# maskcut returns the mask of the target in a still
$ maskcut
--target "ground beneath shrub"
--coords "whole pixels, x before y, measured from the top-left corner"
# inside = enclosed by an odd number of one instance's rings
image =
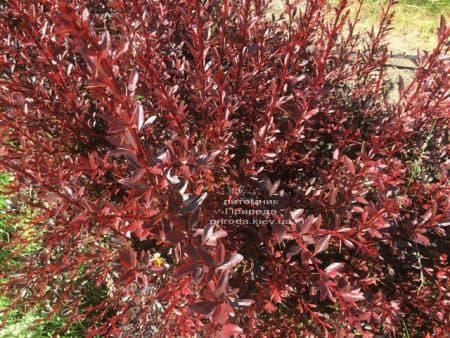
[[[389,65],[387,69],[389,77],[393,83],[394,89],[390,94],[390,100],[394,101],[398,99],[397,83],[400,75],[406,85],[412,80],[415,69],[415,65],[412,59],[417,56],[418,50],[423,51],[431,51],[436,43],[436,32],[442,15],[448,20],[450,19],[450,0],[399,0],[399,2],[395,7],[392,29],[386,41],[393,57],[389,61]],[[359,31],[364,32],[377,25],[378,18],[381,8],[386,1],[370,0],[365,0],[360,17]],[[272,12],[276,14],[280,13],[286,0],[275,0],[272,6]],[[352,5],[350,9],[355,10],[355,5]],[[330,0],[336,4],[339,0]]]

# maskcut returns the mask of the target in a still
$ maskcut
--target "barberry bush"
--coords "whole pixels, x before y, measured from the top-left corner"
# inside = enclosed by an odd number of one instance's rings
[[[434,51],[417,53],[417,70],[411,82],[398,81],[398,95],[392,95],[387,72],[389,52],[384,40],[389,29],[396,1],[388,1],[380,14],[379,25],[367,33],[358,30],[358,10],[350,13],[348,0],[332,6],[325,0],[287,1],[281,15],[271,15],[269,0],[92,1],[10,0],[0,2],[0,169],[16,175],[8,190],[34,213],[27,226],[16,229],[2,245],[13,263],[2,269],[2,292],[13,300],[9,308],[41,306],[49,316],[64,316],[67,324],[87,322],[86,336],[123,337],[227,337],[236,336],[279,337],[428,336],[443,337],[449,324],[448,256],[450,215],[449,152],[450,82],[449,27],[442,18]],[[33,254],[17,256],[30,240],[37,243]]]

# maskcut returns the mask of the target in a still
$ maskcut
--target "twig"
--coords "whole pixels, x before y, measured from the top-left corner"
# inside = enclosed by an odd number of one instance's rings
[[[425,284],[425,279],[423,271],[422,258],[421,254],[420,253],[419,248],[416,242],[416,247],[418,259],[418,263],[420,272],[420,284],[418,289],[420,290]]]

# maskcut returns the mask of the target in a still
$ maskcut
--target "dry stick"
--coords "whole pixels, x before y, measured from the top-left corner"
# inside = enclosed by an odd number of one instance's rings
[[[412,70],[416,70],[419,68],[411,66],[407,66],[391,64],[385,64],[384,67],[387,67],[401,69]]]
[[[391,54],[389,57],[389,59],[396,59],[407,60],[413,62],[414,62],[417,60],[417,56],[409,54]],[[396,65],[394,64],[386,64],[385,67],[389,67],[401,69],[412,70],[416,70],[419,68],[415,66]]]

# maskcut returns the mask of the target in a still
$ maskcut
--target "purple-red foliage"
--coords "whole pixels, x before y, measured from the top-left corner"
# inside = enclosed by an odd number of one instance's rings
[[[399,81],[399,99],[389,99],[386,72],[388,53],[384,40],[390,24],[393,0],[381,14],[379,27],[359,36],[345,0],[332,9],[322,0],[301,1],[301,7],[287,3],[282,18],[270,17],[265,0],[89,1],[9,0],[0,2],[0,113],[1,129],[0,168],[16,174],[15,189],[36,212],[31,224],[41,244],[35,255],[23,257],[20,265],[11,266],[2,290],[18,297],[16,304],[47,304],[47,308],[66,317],[69,323],[85,318],[90,324],[88,336],[191,336],[202,331],[205,337],[252,336],[256,337],[396,335],[407,329],[409,335],[443,336],[449,324],[448,252],[449,244],[449,120],[450,98],[449,28],[442,19],[435,50],[418,54],[417,71],[409,85]],[[267,220],[262,214],[254,224],[248,213],[270,207],[242,205],[241,215],[229,216],[240,207],[226,205],[240,199],[248,202],[277,200]],[[83,298],[88,281],[107,291],[107,295],[92,305]],[[27,241],[26,235],[15,232],[7,248]],[[216,221],[225,217],[248,225]]]

